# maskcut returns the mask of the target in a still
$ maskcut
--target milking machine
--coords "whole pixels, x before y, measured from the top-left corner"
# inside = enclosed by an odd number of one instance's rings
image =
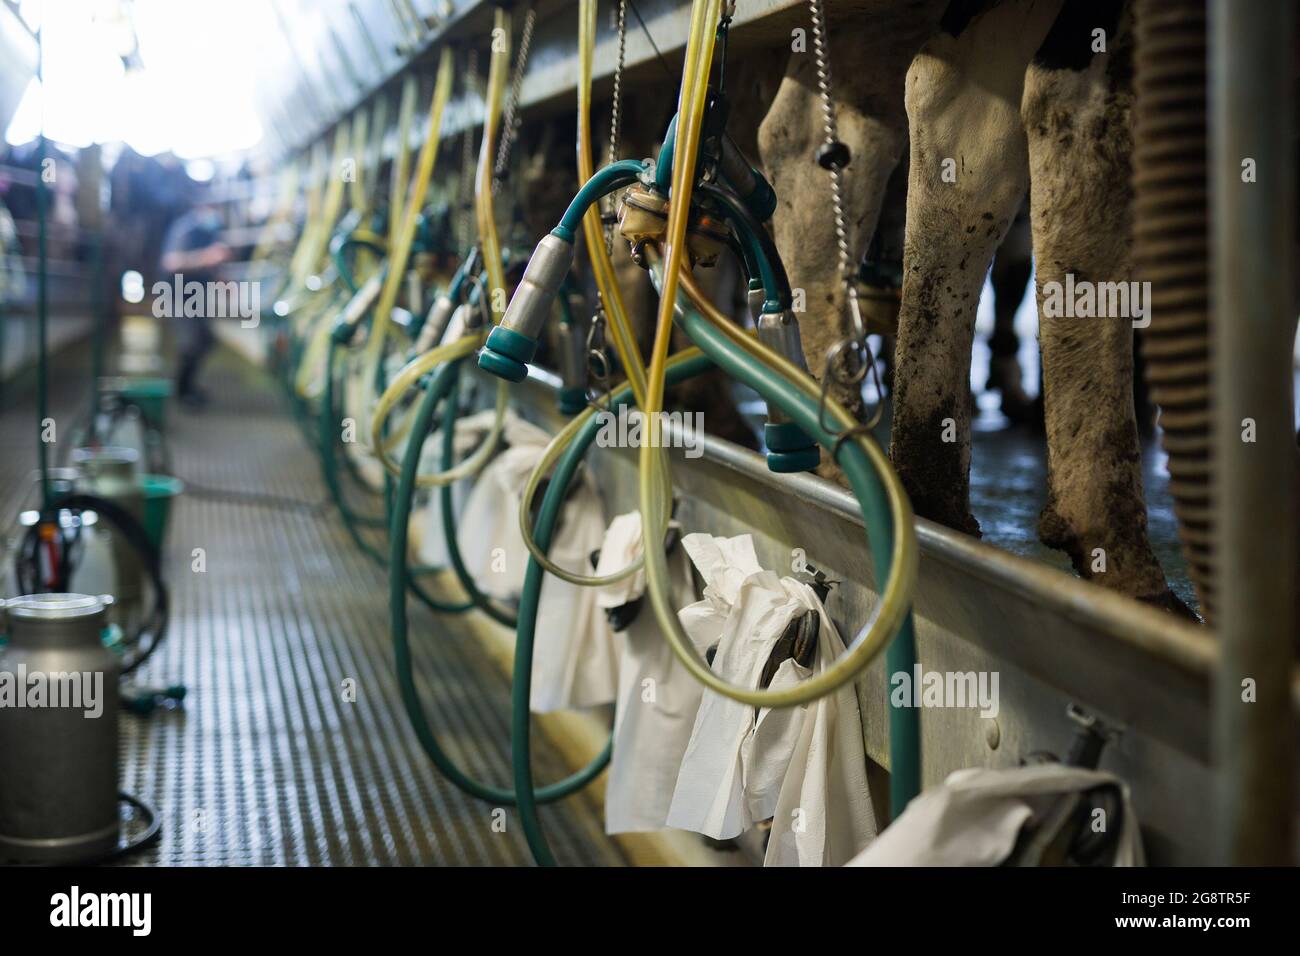
[[[404,705],[423,749],[438,769],[459,788],[481,798],[512,805],[518,800],[515,789],[489,785],[470,776],[443,751],[419,697],[412,669],[405,591],[409,520],[416,487],[436,487],[449,563],[472,605],[505,626],[516,627],[517,612],[483,593],[467,568],[457,540],[452,493],[454,482],[477,473],[497,449],[508,396],[503,381],[497,389],[492,426],[487,436],[463,462],[455,462],[455,438],[462,364],[481,344],[492,314],[489,290],[505,288],[493,207],[494,173],[504,170],[507,149],[496,150],[500,101],[509,60],[508,42],[494,44],[487,90],[487,110],[476,178],[475,205],[481,247],[465,259],[447,292],[437,298],[426,326],[426,343],[444,342],[409,363],[394,379],[378,403],[371,431],[374,454],[397,479],[390,530],[390,624]],[[424,387],[410,420],[409,437],[400,466],[391,457],[383,439],[385,422],[397,403],[416,385]],[[566,342],[570,409],[585,407],[585,337],[575,330],[571,310],[563,318],[570,327]],[[610,761],[611,743],[586,767],[567,778],[529,793],[530,798],[543,804],[574,793],[600,774]],[[440,472],[430,474],[418,472],[422,450],[443,406]],[[521,76],[535,13],[527,12],[514,75]],[[528,681],[513,684],[512,710],[528,714]],[[504,10],[497,10],[493,36],[509,38],[510,21]],[[574,403],[575,391],[581,396],[581,404]]]
[[[360,514],[346,501],[338,468],[340,457],[352,480],[368,488],[372,486],[345,447],[339,454],[342,401],[336,400],[338,374],[347,370],[347,351],[367,319],[371,319],[361,361],[363,381],[369,379],[377,387],[384,383],[383,348],[415,236],[418,219],[440,139],[442,114],[450,91],[450,59],[443,57],[430,107],[430,125],[406,202],[407,146],[417,84],[404,84],[398,124],[400,133],[388,203],[387,221],[370,213],[361,184],[353,182],[353,209],[341,220],[328,248],[333,278],[340,289],[326,291],[317,276],[317,299],[306,299],[293,327],[299,333],[292,344],[294,400],[302,415],[311,420],[311,440],[320,452],[322,476],[352,538],[360,548],[381,564],[384,556],[361,534],[361,528],[383,529],[386,517]],[[290,285],[309,280],[312,260],[319,262],[325,251],[318,239],[332,227],[309,219],[295,255],[306,249],[291,267]],[[343,188],[330,180],[318,219],[328,222],[341,206]],[[377,188],[384,124],[377,122],[373,164]],[[370,273],[364,281],[357,280],[347,254],[352,253],[358,270]],[[314,415],[306,407],[313,398],[319,401]],[[324,304],[311,308],[321,298]]]
[[[491,303],[485,287],[504,288],[502,261],[492,208],[493,158],[500,169],[514,130],[509,130],[498,156],[496,131],[500,122],[507,62],[497,58],[489,78],[486,129],[475,190],[480,245],[464,258],[447,288],[405,325],[393,320],[409,262],[433,248],[423,206],[439,147],[443,115],[451,90],[453,55],[448,48],[441,59],[429,116],[429,128],[407,190],[406,142],[417,84],[405,84],[386,233],[381,222],[363,223],[358,203],[341,221],[329,248],[332,274],[345,288],[343,305],[306,310],[315,300],[302,298],[292,349],[297,360],[293,381],[297,402],[318,400],[313,429],[325,482],[355,544],[379,563],[388,564],[388,556],[362,534],[362,529],[381,530],[390,526],[394,485],[401,469],[393,455],[408,434],[413,413],[390,429],[389,416],[398,409],[397,401],[432,368],[468,357],[479,344]],[[382,467],[384,515],[358,513],[344,497],[339,458],[353,481],[374,490],[374,479],[361,474],[357,460],[338,440],[346,397],[338,398],[337,375],[352,351],[360,354],[361,379],[372,383],[377,397],[369,437],[357,445]],[[342,188],[330,183],[305,229],[291,266],[290,286],[303,280],[320,248],[321,224],[341,207]],[[508,396],[505,382],[497,388],[497,419],[482,446],[466,461],[440,475],[420,475],[419,487],[446,485],[476,473],[497,449]],[[391,572],[436,612],[458,612],[481,604],[502,615],[508,614],[471,589],[469,601],[451,602],[435,598],[415,579],[441,569],[408,566],[403,550],[401,566]],[[415,342],[411,353],[419,358],[397,371],[390,361],[402,351],[385,352],[385,342]],[[375,263],[363,282],[348,260],[350,253],[366,253]],[[313,387],[313,368],[323,364],[325,372]]]
[[[592,171],[590,113],[596,3],[583,0],[580,11],[579,164],[582,186],[557,226],[536,248],[503,315],[489,291],[506,288],[492,205],[498,127],[509,56],[498,40],[509,35],[510,19],[499,9],[486,95],[487,111],[474,184],[479,243],[434,302],[416,336],[415,357],[389,378],[376,404],[367,439],[390,488],[387,511],[391,630],[404,705],[426,755],[455,785],[483,799],[518,805],[530,847],[539,863],[554,863],[535,807],[573,792],[594,778],[610,760],[609,746],[580,772],[540,789],[532,781],[529,732],[533,649],[542,577],[547,571],[574,585],[600,586],[624,579],[644,567],[652,606],[665,637],[689,673],[712,690],[755,707],[793,707],[811,702],[854,680],[888,645],[891,668],[913,654],[910,597],[918,566],[910,506],[882,451],[862,426],[811,378],[802,352],[789,284],[765,225],[775,208],[773,189],[726,135],[725,84],[709,85],[715,43],[730,26],[718,0],[696,0],[678,110],[657,160],[618,160],[616,117],[609,164]],[[732,685],[717,675],[689,642],[668,593],[665,554],[653,547],[621,571],[596,577],[561,567],[548,557],[561,509],[600,423],[597,413],[634,403],[656,424],[666,387],[717,367],[756,390],[769,404],[765,434],[770,469],[783,474],[816,468],[823,447],[844,471],[859,501],[875,566],[885,584],[878,604],[845,653],[816,675],[784,689]],[[474,606],[516,631],[512,703],[512,788],[492,786],[472,778],[444,752],[419,698],[412,669],[405,595],[420,570],[408,567],[409,520],[416,490],[436,488],[450,566],[470,600],[434,609],[455,612]],[[527,482],[520,509],[520,528],[530,556],[517,611],[481,592],[458,549],[451,492],[455,481],[476,474],[497,450],[511,382],[522,381],[556,302],[561,306],[564,406],[575,417],[551,441]],[[365,364],[382,380],[382,353],[420,204],[406,205],[406,225],[389,236],[390,262],[366,283],[351,283],[354,306],[330,327],[319,417],[322,456],[332,455],[337,421],[332,392],[333,355],[369,320]],[[654,351],[648,370],[635,342],[610,259],[612,236],[605,233],[598,208],[603,199],[621,190],[617,230],[655,281],[661,300]],[[489,436],[458,465],[454,449],[462,363],[478,349],[477,365],[500,378]],[[689,268],[713,263],[729,247],[745,268],[757,335],[747,334],[707,301]],[[649,541],[666,533],[672,487],[666,458],[653,438],[640,449],[640,515]],[[919,789],[919,746],[914,713],[891,711],[891,810],[896,816]],[[566,290],[578,229],[583,230],[597,292],[596,311],[587,333],[574,318]],[[602,348],[606,326],[628,382],[607,390],[603,406],[586,402],[589,362],[607,372],[612,364]],[[442,430],[440,472],[422,473],[419,462],[427,436],[440,421]],[[675,322],[696,345],[670,358],[667,349]],[[353,246],[384,247],[366,237],[336,244],[336,253]],[[422,152],[413,191],[432,174]],[[336,270],[347,282],[351,269],[336,255]],[[388,422],[399,408],[407,415],[396,430]]]
[[[647,540],[659,540],[667,530],[671,484],[661,444],[653,438],[667,383],[703,370],[709,360],[760,393],[769,402],[769,466],[776,472],[816,466],[812,440],[828,450],[844,471],[860,503],[876,568],[886,581],[879,603],[844,655],[822,672],[784,690],[759,689],[729,684],[712,670],[683,632],[669,594],[667,563],[661,549],[647,548],[643,559],[651,601],[663,633],[688,671],[713,691],[757,707],[789,707],[807,703],[853,680],[892,641],[891,666],[913,655],[910,596],[918,565],[910,505],[883,452],[849,413],[807,374],[780,262],[760,223],[773,207],[759,175],[726,145],[724,100],[709,85],[715,39],[728,28],[718,0],[695,2],[678,115],[669,129],[658,162],[614,161],[588,179],[556,228],[539,245],[501,323],[489,335],[479,366],[512,382],[523,378],[553,299],[571,264],[577,223],[603,195],[627,188],[620,212],[620,230],[640,262],[650,268],[662,301],[643,407],[652,429],[640,452],[640,510]],[[517,631],[514,678],[516,687],[527,687],[531,672],[532,638],[545,552],[565,489],[596,430],[595,415],[585,415],[558,434],[534,477],[556,464],[531,535],[530,560]],[[756,338],[745,334],[703,297],[685,266],[710,262],[728,239],[738,244],[753,291],[763,293]],[[919,789],[919,740],[914,714],[891,710],[891,812],[897,816]],[[553,863],[532,799],[528,709],[516,707],[511,727],[516,792],[529,844],[539,862]],[[668,351],[674,318],[703,354],[684,354],[670,365]],[[592,584],[590,577],[569,574],[565,580]],[[630,387],[619,393],[621,402],[630,398]]]
[[[848,653],[826,673],[790,691],[763,691],[727,686],[702,663],[690,671],[717,689],[758,706],[791,706],[807,702],[853,679],[909,619],[907,603],[916,563],[908,506],[895,481],[882,487],[869,468],[891,474],[878,448],[858,432],[848,413],[822,396],[806,373],[784,272],[762,225],[775,207],[771,189],[724,134],[725,103],[718,94],[707,111],[702,96],[685,124],[674,119],[658,163],[615,160],[591,175],[590,95],[595,3],[584,0],[580,17],[579,166],[586,182],[558,225],[533,254],[504,316],[493,316],[486,290],[504,287],[491,207],[490,158],[497,124],[491,105],[499,99],[507,61],[495,45],[475,198],[483,263],[466,260],[450,288],[435,301],[421,345],[433,346],[395,375],[377,405],[370,433],[374,455],[397,480],[389,528],[390,620],[404,703],[425,753],[454,784],[479,797],[519,805],[530,846],[540,863],[554,862],[536,817],[536,805],[571,793],[593,778],[610,760],[609,746],[578,774],[539,790],[531,780],[529,737],[533,646],[543,568],[573,584],[600,585],[623,579],[642,567],[639,561],[612,575],[593,577],[564,569],[546,557],[561,507],[598,426],[597,406],[586,407],[574,324],[569,317],[561,360],[567,389],[582,388],[582,406],[566,397],[577,416],[551,443],[529,479],[520,511],[521,530],[531,554],[517,613],[481,593],[458,552],[450,485],[475,472],[491,454],[506,405],[499,387],[492,435],[458,466],[454,446],[460,364],[480,345],[488,320],[498,318],[477,363],[507,381],[523,380],[543,326],[567,281],[578,228],[584,230],[598,292],[597,312],[581,346],[600,341],[607,321],[630,384],[608,395],[609,410],[634,400],[644,409],[653,409],[666,383],[681,381],[719,364],[764,393],[772,412],[767,433],[773,471],[798,471],[816,466],[820,456],[809,434],[831,449],[853,477],[870,529],[896,524],[901,534],[873,533],[877,563],[889,581],[880,605]],[[449,562],[474,605],[516,631],[512,711],[513,789],[490,786],[470,777],[443,752],[418,696],[412,671],[406,610],[408,523],[415,489],[438,487]],[[751,276],[761,340],[737,344],[692,312],[683,324],[711,353],[691,349],[646,371],[622,304],[596,204],[606,195],[631,186],[620,211],[620,231],[644,266],[654,266],[666,232],[678,227],[678,249],[689,230],[668,195],[687,195],[693,261],[711,264],[727,244],[734,244]],[[424,389],[415,406],[400,467],[389,452],[387,418],[415,386]],[[420,455],[443,401],[441,470],[435,474],[420,474]],[[725,185],[703,184],[696,207],[688,202],[698,160],[700,171],[725,169]],[[896,757],[898,810],[906,801],[915,764]],[[649,486],[667,496],[668,476],[651,462]],[[707,112],[716,128],[701,151],[699,129]],[[718,10],[696,9],[696,51],[702,24]],[[497,37],[508,31],[508,20],[498,12]],[[643,502],[645,527],[655,528],[654,515]],[[654,581],[660,554],[644,563]],[[680,167],[685,184],[671,182],[672,171]],[[842,430],[818,424],[829,414]],[[535,514],[532,505],[545,483],[547,489]],[[688,663],[695,652],[673,643]],[[480,285],[475,270],[487,275],[487,289]]]

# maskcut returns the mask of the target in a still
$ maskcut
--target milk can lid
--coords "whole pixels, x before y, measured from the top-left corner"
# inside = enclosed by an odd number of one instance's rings
[[[62,593],[46,593],[21,596],[3,602],[4,611],[12,620],[37,621],[76,620],[100,614],[112,601],[112,597]]]

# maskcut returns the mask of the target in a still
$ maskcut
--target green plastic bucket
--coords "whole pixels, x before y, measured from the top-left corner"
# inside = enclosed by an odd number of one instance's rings
[[[155,549],[161,550],[169,518],[172,499],[183,491],[183,482],[175,477],[160,475],[144,474],[139,478],[144,498],[144,527],[149,538]]]
[[[137,406],[148,420],[160,428],[163,424],[166,400],[172,393],[172,382],[164,378],[127,378],[123,381],[120,393],[124,399]]]

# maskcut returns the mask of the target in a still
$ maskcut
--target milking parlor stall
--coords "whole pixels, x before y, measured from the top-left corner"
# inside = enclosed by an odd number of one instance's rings
[[[0,4],[0,300],[5,604],[0,620],[0,858],[19,865],[296,866],[1082,867],[1293,865],[1297,848],[1298,566],[1296,4],[1219,0],[294,0],[5,2]],[[1172,918],[1249,918],[1250,902],[1217,877],[1196,889],[1225,891]],[[55,906],[54,926],[108,918],[86,884]],[[1096,916],[1127,913],[1117,889]]]

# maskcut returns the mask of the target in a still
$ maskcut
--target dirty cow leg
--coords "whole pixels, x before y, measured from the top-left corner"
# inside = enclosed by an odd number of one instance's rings
[[[1022,113],[1029,146],[1033,240],[1036,255],[1048,451],[1049,499],[1038,526],[1045,544],[1066,551],[1079,574],[1120,592],[1173,607],[1161,568],[1149,545],[1132,386],[1132,317],[1120,312],[1118,295],[1097,294],[1093,315],[1080,316],[1087,304],[1074,308],[1075,317],[1060,314],[1069,273],[1076,289],[1118,289],[1101,283],[1127,283],[1133,278],[1130,254],[1131,47],[1112,25],[1062,17],[1026,74]],[[1106,28],[1110,53],[1094,55],[1090,49],[1092,28]]]
[[[1050,26],[1059,5],[1023,0],[1002,4],[968,22],[948,22],[915,59],[907,75],[906,102],[911,138],[903,291],[897,343],[891,457],[918,514],[967,533],[980,533],[969,504],[970,434],[970,366],[975,316],[986,271],[1025,193],[1027,172],[1026,146],[1019,113],[1025,68]]]
[[[1029,396],[1019,358],[1020,341],[1015,326],[1015,317],[1026,291],[1032,271],[1032,255],[1028,206],[1026,202],[1017,213],[1006,237],[996,252],[990,272],[990,282],[993,294],[994,328],[989,342],[990,356],[986,390],[1000,392],[1001,409],[1011,422],[1019,424],[1042,418],[1040,403]]]
[[[850,326],[839,269],[829,177],[814,158],[824,138],[824,115],[818,93],[812,31],[808,28],[807,51],[792,54],[776,96],[759,129],[758,145],[763,166],[780,199],[773,221],[775,239],[793,287],[802,291],[806,311],[798,316],[805,355],[811,372],[820,380],[827,351],[846,336]],[[829,50],[839,138],[852,152],[843,180],[848,245],[853,256],[863,255],[876,226],[886,182],[899,159],[906,140],[906,118],[903,107],[903,82],[909,62],[936,20],[944,3],[877,3],[854,24],[831,24]],[[856,388],[836,388],[832,394],[859,418],[862,413],[862,399]]]

